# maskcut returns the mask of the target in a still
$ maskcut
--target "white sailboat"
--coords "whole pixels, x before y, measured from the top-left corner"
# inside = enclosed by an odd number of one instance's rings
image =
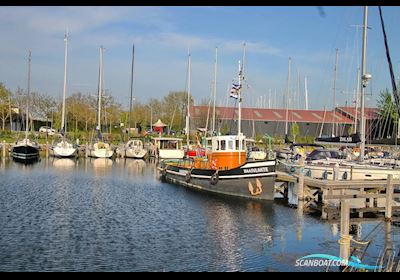
[[[113,156],[114,152],[111,148],[110,144],[103,141],[101,131],[101,103],[102,91],[103,69],[103,51],[104,49],[101,45],[100,50],[100,58],[99,75],[99,79],[98,102],[98,124],[96,128],[97,134],[97,142],[93,144],[90,148],[90,153],[88,154],[92,157],[99,158],[110,158]]]
[[[124,145],[125,157],[129,158],[133,158],[140,159],[144,158],[147,153],[147,149],[144,149],[143,142],[139,139],[130,139],[131,127],[132,104],[133,98],[133,81],[134,59],[134,46],[133,44],[132,53],[132,61],[131,82],[131,87],[130,104],[128,132],[128,140],[126,144]],[[136,122],[135,124],[135,129],[136,127]]]
[[[64,75],[64,80],[63,95],[62,112],[61,129],[62,139],[52,148],[54,157],[60,157],[62,158],[73,157],[77,155],[77,150],[76,146],[68,141],[65,136],[66,132],[65,109],[66,98],[67,84],[67,58],[68,38],[68,34],[65,34],[65,39],[64,37],[65,45],[65,52]]]
[[[28,65],[28,85],[26,101],[27,102],[26,106],[26,110],[25,137],[24,139],[18,141],[12,148],[12,158],[17,161],[21,161],[25,163],[31,162],[35,161],[39,159],[39,151],[40,149],[39,144],[29,139],[28,140],[29,122],[29,105],[30,85],[31,63],[31,51],[29,51]]]

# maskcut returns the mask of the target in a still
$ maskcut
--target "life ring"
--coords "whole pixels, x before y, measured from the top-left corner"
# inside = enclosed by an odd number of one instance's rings
[[[190,170],[186,173],[185,178],[185,180],[188,184],[190,182],[191,178],[191,171]]]
[[[219,178],[218,171],[217,171],[211,176],[210,180],[210,182],[212,185],[216,185],[218,182]]]

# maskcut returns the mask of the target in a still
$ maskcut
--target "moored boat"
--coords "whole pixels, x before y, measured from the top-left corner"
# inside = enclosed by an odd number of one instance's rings
[[[274,188],[276,175],[275,170],[275,160],[251,161],[246,161],[246,151],[244,148],[244,136],[240,135],[240,144],[238,135],[212,136],[212,151],[205,157],[199,157],[192,159],[173,161],[165,161],[161,163],[158,169],[161,174],[161,179],[173,183],[194,189],[232,196],[265,200],[273,200],[274,196]]]

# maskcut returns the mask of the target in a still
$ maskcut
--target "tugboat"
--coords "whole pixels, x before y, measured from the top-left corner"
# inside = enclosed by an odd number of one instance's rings
[[[247,156],[245,142],[246,138],[241,132],[241,106],[240,89],[242,69],[239,62],[239,80],[238,85],[234,85],[235,96],[238,98],[238,135],[223,135],[211,137],[211,150],[207,152],[206,157],[198,157],[181,160],[162,161],[158,169],[161,175],[161,180],[198,190],[238,197],[265,200],[273,200],[274,196],[274,188],[276,176],[276,160],[267,159],[260,161],[246,161]]]

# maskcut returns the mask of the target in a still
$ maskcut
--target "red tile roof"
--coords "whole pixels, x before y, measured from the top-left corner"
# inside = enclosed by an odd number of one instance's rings
[[[333,111],[313,110],[300,110],[288,109],[288,121],[291,122],[320,123],[332,123],[334,119],[333,118]],[[286,118],[286,109],[271,109],[249,108],[242,108],[242,120],[269,121],[285,122]],[[216,115],[218,119],[237,119],[238,109],[230,107],[216,107]],[[208,110],[208,106],[193,106],[191,110],[194,117],[206,116]],[[337,112],[335,113],[336,123],[352,124],[353,120]]]
[[[379,117],[379,109],[377,108],[365,108],[364,113],[365,111],[365,116],[367,120],[378,119]],[[337,107],[337,110],[342,110],[340,111],[344,112],[354,119],[355,115],[355,107]],[[361,111],[359,107],[357,111],[357,119],[360,119],[360,115],[361,115],[360,111]]]

